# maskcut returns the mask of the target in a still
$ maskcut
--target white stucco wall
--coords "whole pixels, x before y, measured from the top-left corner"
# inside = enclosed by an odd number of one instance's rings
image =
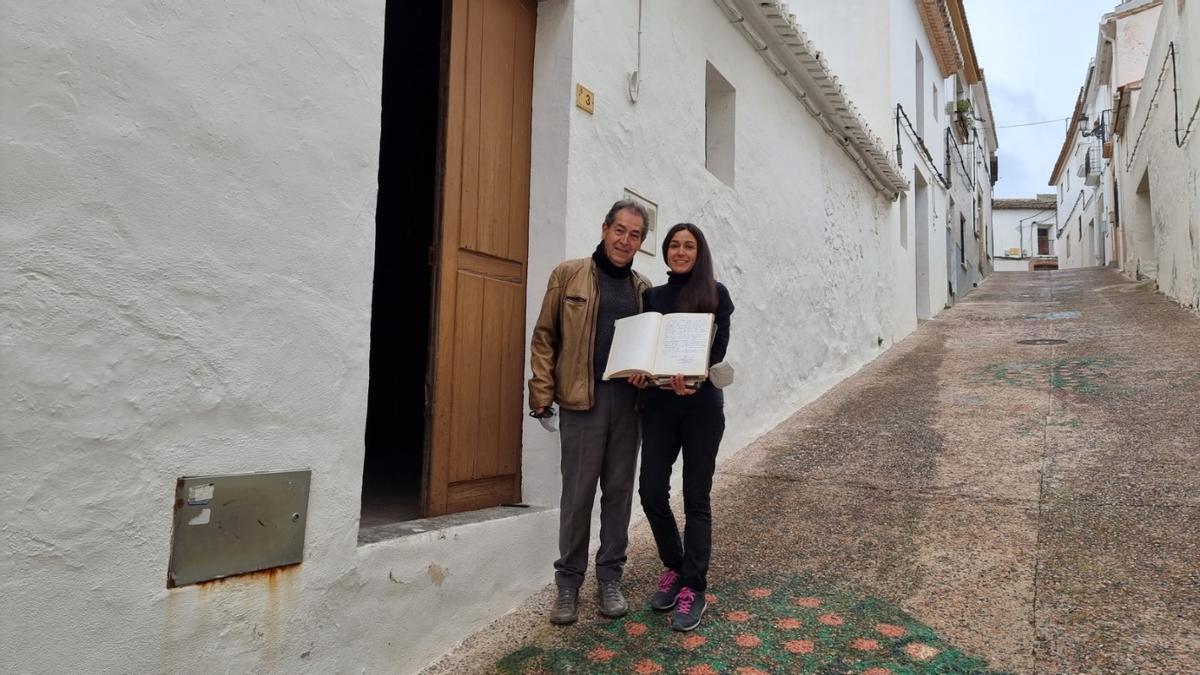
[[[1107,178],[1111,173],[1111,158],[1104,158],[1102,137],[1094,135],[1079,138],[1077,150],[1081,165],[1090,154],[1095,163],[1091,166],[1099,175],[1091,179],[1098,184],[1087,187],[1087,176],[1079,180],[1089,189],[1087,209],[1084,215],[1084,230],[1081,249],[1085,252],[1081,265],[1086,266],[1104,265],[1112,259],[1111,231],[1106,204],[1111,197],[1107,192]],[[1083,114],[1087,116],[1089,129],[1094,129],[1097,121],[1103,119],[1106,110],[1110,110],[1113,104],[1108,83],[1102,79],[1102,74],[1097,69],[1090,83]],[[1094,231],[1089,233],[1089,222]]]
[[[908,70],[912,70],[912,45],[909,36],[916,37],[908,25],[908,14],[916,15],[916,8],[899,8],[896,3],[878,0],[842,0],[838,2],[816,3],[799,0],[789,0],[789,5],[806,33],[821,49],[831,68],[877,136],[890,141],[894,136],[894,72],[888,62],[905,49],[893,40],[907,40]],[[893,16],[898,10],[901,16]]]
[[[1079,184],[1072,194],[1076,200],[1071,203],[1072,207],[1062,222],[1066,225],[1063,235],[1072,238],[1071,252],[1060,264],[1061,269],[1097,266],[1100,261],[1098,238],[1101,226],[1097,209],[1101,200],[1099,188],[1085,185],[1084,178],[1077,175],[1072,176]],[[1082,159],[1078,163],[1079,167],[1083,164]],[[1089,229],[1094,231],[1089,234]]]
[[[973,134],[962,141],[954,141],[958,149],[950,148],[950,166],[947,176],[951,182],[948,196],[953,202],[953,208],[947,203],[946,216],[949,238],[955,243],[947,246],[949,268],[953,270],[956,296],[960,298],[972,291],[975,286],[982,281],[988,269],[985,244],[988,230],[986,214],[980,218],[977,207],[980,197],[986,204],[991,202],[991,188],[986,175],[987,150],[983,141],[984,134],[982,125],[976,121],[979,140]],[[982,116],[986,107],[983,103],[981,85],[964,86],[962,96],[970,100],[977,116]],[[950,78],[946,85],[954,91],[954,78]],[[960,258],[958,247],[963,248],[965,263]],[[960,216],[965,219],[965,228],[960,228]]]
[[[907,225],[905,246],[893,247],[894,297],[892,308],[894,327],[898,335],[905,335],[916,328],[918,300],[918,275],[923,274],[928,279],[922,305],[928,308],[928,317],[936,316],[945,306],[947,294],[947,272],[944,217],[947,191],[939,183],[937,172],[944,173],[945,127],[947,117],[943,110],[946,88],[915,3],[904,0],[893,0],[890,4],[890,89],[892,94],[887,103],[890,115],[895,116],[895,104],[900,103],[916,131],[923,129],[922,138],[932,160],[926,159],[904,126],[897,135],[894,119],[884,137],[901,146],[903,166],[912,186],[905,200],[896,204],[891,229],[899,235],[901,231],[899,209],[904,208]],[[916,171],[928,185],[928,208],[923,222],[918,222],[916,188],[917,182]],[[923,59],[922,105],[918,106],[917,93],[916,51],[919,46]],[[933,85],[937,85],[938,99],[934,100]],[[924,250],[918,251],[919,240],[925,242]],[[923,228],[925,237],[920,237],[917,228]],[[842,24],[843,31],[854,23]]]
[[[576,2],[539,2],[535,54],[531,157],[529,258],[527,277],[526,345],[535,327],[549,274],[559,262],[580,252],[567,253],[569,177],[574,174],[569,143],[570,127],[578,111],[574,106],[574,47]],[[525,503],[556,506],[560,494],[559,453],[556,437],[543,430],[538,422],[527,417],[523,426],[522,469],[522,496]],[[542,535],[532,546],[545,550],[556,550],[557,529]],[[605,214],[601,213],[591,215],[597,230]],[[525,373],[530,373],[528,348]],[[546,575],[552,574],[547,560]]]
[[[0,670],[11,672],[165,672],[335,670],[353,653],[365,665],[403,661],[401,646],[386,642],[384,626],[400,635],[419,628],[384,600],[402,595],[387,569],[419,563],[363,559],[356,543],[366,402],[384,2],[356,0],[334,6],[305,4],[8,3],[5,16],[0,132],[4,147],[0,237],[0,392],[0,434],[6,474],[0,492],[4,539],[1,567]],[[212,588],[164,588],[176,476],[298,467],[313,468],[305,563],[270,582],[251,577]],[[382,606],[366,631],[368,599]]]
[[[1114,86],[1119,87],[1142,79],[1146,72],[1162,5],[1160,4],[1126,16],[1115,19],[1116,24],[1114,52],[1113,73]]]
[[[1037,255],[1037,230],[1039,224],[1048,224],[1050,229],[1050,255],[1054,255],[1054,213],[1051,205],[1050,210],[1013,208],[993,208],[994,243],[993,247],[997,271],[1013,271],[1014,267],[1024,270],[1030,268],[1027,259]],[[999,258],[1006,255],[1009,248],[1021,248],[1021,256],[1027,260],[1013,261],[1004,261]]]
[[[1103,34],[1112,35],[1112,53],[1111,66],[1106,74],[1108,91],[1114,98],[1122,87],[1137,86],[1146,74],[1147,62],[1157,26],[1161,3],[1146,3],[1151,5],[1133,14],[1123,14],[1120,9],[1105,17],[1108,23],[1102,26]],[[1122,270],[1126,270],[1130,243],[1128,230],[1116,227],[1120,221],[1118,210],[1120,174],[1124,169],[1121,161],[1123,138],[1114,134],[1112,138],[1113,156],[1106,165],[1103,178],[1104,202],[1107,215],[1106,260],[1112,261]],[[1131,89],[1124,95],[1134,102],[1126,115],[1136,111],[1137,89]],[[1098,44],[1098,53],[1102,46]]]
[[[1097,211],[1099,204],[1099,194],[1098,189],[1082,185],[1083,178],[1073,176],[1072,189],[1069,193],[1071,200],[1065,207],[1058,210],[1061,214],[1060,229],[1057,246],[1060,269],[1073,269],[1098,265],[1100,261],[1098,243],[1100,228]],[[1094,225],[1097,239],[1089,241],[1089,223]]]
[[[998,272],[1013,272],[1028,271],[1030,268],[1030,262],[1028,259],[1020,260],[1013,260],[997,257],[994,261],[994,270]]]
[[[1200,307],[1200,138],[1200,120],[1193,121],[1191,134],[1181,148],[1176,145],[1175,110],[1171,87],[1171,66],[1167,66],[1164,86],[1156,101],[1151,99],[1171,42],[1175,44],[1178,73],[1180,133],[1182,137],[1200,94],[1200,47],[1194,38],[1200,34],[1200,10],[1188,2],[1181,15],[1177,2],[1165,2],[1162,7],[1152,47],[1148,55],[1143,89],[1126,127],[1118,173],[1121,196],[1122,223],[1131,231],[1125,234],[1133,243],[1126,256],[1127,274],[1141,273],[1157,279],[1159,289],[1185,306]],[[1153,246],[1139,246],[1135,232],[1139,225],[1137,188],[1148,178],[1150,214],[1149,231],[1153,238]]]
[[[1094,188],[1087,186],[1084,177],[1079,176],[1078,171],[1083,161],[1083,151],[1088,139],[1080,136],[1077,125],[1068,127],[1069,143],[1067,158],[1056,177],[1058,182],[1055,190],[1059,196],[1057,203],[1056,216],[1059,229],[1056,235],[1059,269],[1070,269],[1088,266],[1092,264],[1084,255],[1084,248],[1079,234],[1080,228],[1079,219],[1082,218],[1086,236],[1086,228],[1090,215],[1088,208]]]

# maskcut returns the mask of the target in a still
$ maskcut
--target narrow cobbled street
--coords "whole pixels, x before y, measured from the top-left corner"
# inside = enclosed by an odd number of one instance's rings
[[[644,524],[636,525],[624,587],[635,611],[620,621],[599,618],[589,578],[578,624],[562,630],[547,624],[548,588],[431,668],[431,672],[841,672],[1200,673],[1200,318],[1154,292],[1152,283],[1132,283],[1111,270],[1096,270],[996,274],[964,300],[719,467],[714,496],[715,549],[709,588],[712,604],[696,633],[672,633],[665,618],[644,606],[660,567]]]

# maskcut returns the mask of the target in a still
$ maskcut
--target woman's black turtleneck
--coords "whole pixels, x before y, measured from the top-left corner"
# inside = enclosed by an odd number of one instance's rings
[[[706,380],[695,395],[679,396],[670,391],[650,388],[647,402],[648,406],[679,405],[702,407],[722,407],[724,402],[722,391]],[[679,294],[684,285],[691,279],[691,273],[678,274],[670,272],[667,284],[646,290],[643,295],[643,311],[653,311],[665,314],[681,311],[678,307]],[[710,352],[709,365],[724,361],[730,334],[730,317],[734,308],[729,292],[721,283],[716,282],[718,302],[715,317],[716,332]]]

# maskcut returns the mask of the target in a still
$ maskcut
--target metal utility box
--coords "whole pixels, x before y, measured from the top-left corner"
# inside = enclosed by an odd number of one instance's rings
[[[167,582],[169,588],[302,562],[311,470],[292,471],[179,478],[176,487],[171,554]]]

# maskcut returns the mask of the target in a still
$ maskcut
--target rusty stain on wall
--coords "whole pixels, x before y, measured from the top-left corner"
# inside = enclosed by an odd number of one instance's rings
[[[273,589],[281,578],[288,576],[299,567],[300,562],[286,565],[209,580],[194,584],[201,592],[201,597],[215,588],[235,580],[240,580],[247,583],[262,582],[266,584],[269,589]]]
[[[449,572],[438,565],[434,563],[431,563],[426,571],[434,585],[440,588]]]

